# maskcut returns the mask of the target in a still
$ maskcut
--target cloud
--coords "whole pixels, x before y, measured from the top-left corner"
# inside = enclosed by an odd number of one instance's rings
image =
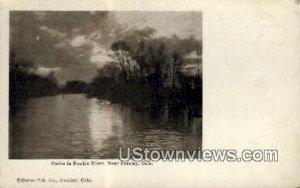
[[[101,37],[101,33],[98,29],[84,35],[76,35],[75,37],[71,37],[71,36],[67,37],[60,42],[54,45],[57,48],[73,47],[72,48],[76,53],[76,57],[81,58],[86,58],[86,56],[90,63],[97,66],[98,68],[103,66],[109,61],[112,59],[108,56],[107,51],[104,46],[103,46],[99,44],[99,40]]]
[[[38,28],[42,31],[44,31],[48,33],[51,37],[60,38],[64,38],[66,37],[66,33],[63,33],[58,31],[54,29],[52,29],[46,26],[41,26]]]
[[[71,40],[70,45],[73,47],[79,47],[90,44],[91,40],[90,42],[90,39],[83,35],[80,35],[76,37]]]
[[[58,72],[62,69],[58,67],[51,68],[43,67],[38,67],[35,71],[34,69],[34,73],[41,76],[47,76],[51,73],[54,72]]]
[[[65,41],[55,44],[54,47],[59,48],[60,48],[64,47],[68,45],[68,40],[65,40]]]
[[[92,40],[97,40],[101,39],[101,35],[102,37],[101,32],[100,30],[97,30],[93,32],[89,35],[89,38]]]
[[[199,56],[196,51],[193,51],[184,58],[189,59],[197,59],[201,58],[201,57],[200,53]]]
[[[200,64],[190,64],[183,66],[181,70],[181,72],[182,72],[187,75],[198,75],[198,74],[202,75],[202,64],[198,65]]]
[[[109,56],[109,51],[111,43],[117,39],[124,32],[129,31],[133,28],[142,29],[149,26],[157,31],[156,37],[164,36],[169,37],[174,33],[183,38],[193,34],[197,38],[201,38],[201,27],[202,17],[200,12],[153,12],[113,11],[112,12],[100,11],[90,12],[86,11],[12,11],[10,19],[11,29],[10,35],[11,43],[10,48],[16,50],[20,57],[25,57],[31,61],[36,67],[41,67],[36,70],[37,74],[47,74],[51,71],[59,71],[49,67],[61,67],[60,72],[56,74],[59,82],[75,79],[90,80],[97,72],[97,67],[101,67],[112,60]],[[190,58],[194,57],[193,53]]]
[[[140,12],[126,11],[124,12],[115,12],[113,13],[118,23],[122,24],[125,28],[130,29],[142,29],[148,27],[155,29],[157,32],[157,36],[161,37],[169,37],[174,34],[181,38],[187,38],[193,34],[197,39],[202,39],[202,12],[192,12],[188,11],[188,12],[183,11],[177,12]]]
[[[99,69],[109,62],[113,61],[112,60],[109,55],[108,49],[107,51],[102,45],[101,45],[94,41],[92,41],[92,52],[89,60],[94,64],[96,64]]]
[[[105,51],[102,51],[96,54],[94,54],[90,57],[90,61],[95,64],[96,64],[98,68],[101,68],[102,67],[109,62],[113,61],[112,60],[108,55],[109,54]]]
[[[196,51],[192,51],[191,53],[186,56],[185,57],[188,63],[181,68],[181,72],[182,72],[187,75],[198,75],[198,74],[202,75],[202,63],[201,58],[202,58],[201,54],[197,54],[197,52]]]
[[[113,37],[109,35],[117,25],[111,13],[103,11],[87,12],[89,11],[12,11],[10,14],[10,27],[11,25],[10,39],[11,43],[10,48],[15,50],[19,57],[25,57],[36,67],[40,67],[36,70],[32,70],[37,74],[46,75],[55,70],[55,75],[60,83],[74,79],[78,79],[88,81],[94,77],[97,73],[97,67],[102,65],[108,58],[103,51],[110,46],[111,41]],[[60,67],[60,70],[48,67]],[[101,44],[98,48],[94,43]]]

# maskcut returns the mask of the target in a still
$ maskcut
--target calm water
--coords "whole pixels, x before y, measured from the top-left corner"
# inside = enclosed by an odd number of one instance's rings
[[[119,147],[132,147],[137,146],[152,149],[196,149],[200,147],[202,139],[201,134],[201,118],[189,118],[185,113],[176,119],[172,119],[168,117],[167,112],[157,119],[151,119],[148,113],[135,111],[128,107],[118,104],[113,104],[106,100],[102,100],[94,98],[87,98],[81,94],[72,94],[63,96],[61,95],[48,97],[34,98],[28,100],[20,104],[17,112],[10,116],[10,158],[15,159],[36,159],[73,158],[117,158]]]

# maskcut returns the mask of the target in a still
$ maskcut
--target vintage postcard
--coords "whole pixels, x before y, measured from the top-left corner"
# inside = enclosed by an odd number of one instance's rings
[[[10,18],[10,111],[9,152],[10,159],[46,159],[81,158],[114,159],[118,157],[119,147],[139,147],[153,149],[194,149],[201,148],[202,110],[202,13],[189,11],[183,12],[153,11],[149,12],[141,11],[10,11]]]
[[[0,188],[33,187],[252,187],[299,187],[300,121],[300,71],[300,7],[298,1],[224,1],[220,2],[188,1],[92,1],[12,1],[0,0],[0,9],[1,104],[0,125]]]

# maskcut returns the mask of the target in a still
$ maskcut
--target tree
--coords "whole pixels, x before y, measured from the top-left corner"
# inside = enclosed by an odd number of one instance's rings
[[[126,83],[131,77],[131,66],[132,66],[130,62],[130,48],[126,42],[124,41],[120,41],[120,40],[115,42],[111,45],[111,49],[113,52],[112,58],[118,63],[121,68],[125,81]],[[129,79],[128,77],[129,75]]]
[[[73,81],[69,81],[65,84],[64,91],[64,92],[71,93],[82,93],[86,92],[88,88],[87,84],[83,81],[79,80],[71,80]]]
[[[120,69],[118,68],[114,62],[111,62],[105,65],[101,68],[98,71],[98,76],[101,77],[106,77],[115,78],[117,74],[118,74]]]
[[[180,56],[177,52],[174,52],[172,56],[172,88],[175,88],[175,83],[177,76],[178,78],[178,73],[182,65],[182,58]]]

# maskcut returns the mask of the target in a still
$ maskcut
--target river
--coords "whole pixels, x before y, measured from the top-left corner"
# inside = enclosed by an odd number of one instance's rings
[[[139,147],[153,149],[196,149],[202,146],[202,119],[199,117],[189,117],[185,114],[175,119],[170,118],[164,114],[160,117],[155,119],[151,118],[147,112],[132,110],[130,107],[95,98],[88,98],[83,94],[68,94],[46,97],[32,98],[20,103],[17,111],[10,115],[10,138],[9,142],[10,148],[9,154],[11,159],[82,159],[99,158],[106,159],[118,157],[119,147]]]

